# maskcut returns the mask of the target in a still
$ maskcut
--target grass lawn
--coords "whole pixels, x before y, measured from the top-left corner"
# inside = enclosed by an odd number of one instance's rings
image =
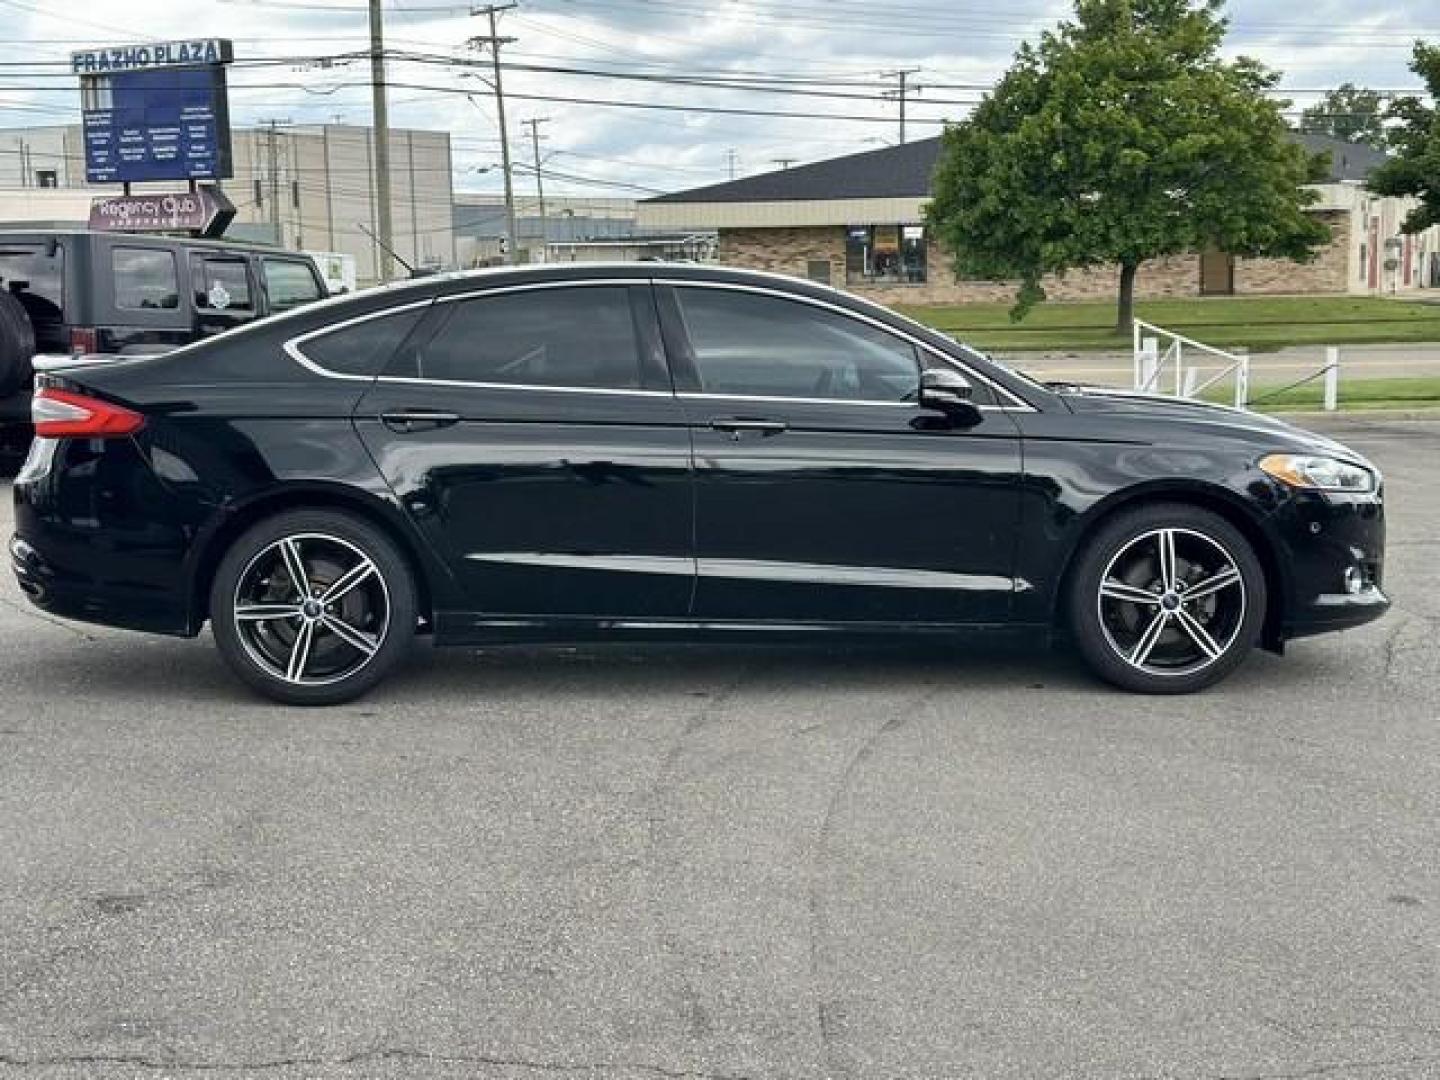
[[[1217,347],[1245,346],[1255,352],[1272,351],[1286,346],[1440,342],[1440,305],[1379,298],[1337,297],[1238,297],[1144,301],[1136,305],[1138,318]],[[1129,351],[1132,337],[1114,333],[1115,303],[1046,303],[1037,306],[1022,323],[1010,322],[1007,303],[899,308],[902,312],[977,348],[1000,351]]]
[[[1355,410],[1407,408],[1440,408],[1440,377],[1420,378],[1389,378],[1342,380],[1339,389],[1339,405],[1341,410]],[[1252,387],[1252,407],[1261,412],[1320,411],[1323,407],[1323,385],[1317,381],[1294,389]],[[1203,399],[1222,404],[1233,404],[1233,390],[1229,387],[1216,387],[1201,393]]]

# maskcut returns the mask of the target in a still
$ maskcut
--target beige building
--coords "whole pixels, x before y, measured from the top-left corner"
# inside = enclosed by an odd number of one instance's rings
[[[944,304],[1013,300],[1014,283],[958,280],[923,221],[940,145],[938,137],[652,199],[638,204],[638,225],[643,230],[718,229],[720,263],[808,277],[890,304]],[[1370,196],[1363,181],[1384,157],[1370,148],[1297,134],[1314,151],[1331,153],[1331,172],[1312,211],[1330,227],[1333,239],[1312,263],[1237,258],[1216,250],[1158,260],[1143,265],[1136,288],[1141,298],[1213,295],[1388,293],[1440,287],[1440,228],[1413,238],[1399,234],[1409,202]],[[1073,272],[1045,283],[1048,294],[1056,300],[1112,299],[1118,286],[1118,267]]]
[[[294,125],[234,130],[232,137],[234,177],[220,184],[238,210],[228,234],[231,238],[277,242],[286,248],[340,252],[355,257],[358,282],[365,285],[377,279],[379,247],[371,235],[379,232],[374,182],[374,138],[370,127],[347,125]],[[119,190],[117,185],[86,184],[82,128],[77,124],[0,131],[0,224],[42,221],[71,225],[86,221],[90,197]],[[449,133],[396,129],[390,135],[392,225],[395,252],[416,268],[456,266],[451,150]],[[179,182],[136,186],[136,190],[173,188]]]

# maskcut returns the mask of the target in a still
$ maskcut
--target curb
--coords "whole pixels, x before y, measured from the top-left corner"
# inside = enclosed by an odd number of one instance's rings
[[[1341,409],[1333,412],[1277,410],[1272,412],[1258,411],[1263,415],[1286,421],[1338,421],[1359,422],[1383,420],[1389,422],[1440,422],[1440,407],[1412,408],[1379,408]]]

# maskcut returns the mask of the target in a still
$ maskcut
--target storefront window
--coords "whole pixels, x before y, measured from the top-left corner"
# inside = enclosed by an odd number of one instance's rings
[[[853,226],[847,227],[846,258],[847,284],[923,284],[927,279],[927,245],[924,225],[885,225]]]

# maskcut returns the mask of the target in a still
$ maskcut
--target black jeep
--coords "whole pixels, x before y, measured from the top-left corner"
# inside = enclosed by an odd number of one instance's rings
[[[262,317],[326,297],[326,285],[313,260],[306,255],[239,243],[184,238],[37,229],[0,231],[0,469],[23,455],[30,439],[30,390],[34,354],[130,354],[166,351]]]

